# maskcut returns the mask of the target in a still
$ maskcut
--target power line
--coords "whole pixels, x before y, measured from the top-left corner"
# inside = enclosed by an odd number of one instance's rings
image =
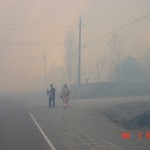
[[[121,14],[123,12],[133,7],[139,3],[140,2],[144,0],[137,0],[131,3],[131,4],[120,10],[119,10],[113,15],[111,16],[116,16]],[[97,26],[93,27],[89,30],[91,30],[95,31],[96,27]],[[103,23],[108,20],[110,19],[108,18],[106,19],[104,19],[102,23]],[[102,2],[102,0],[100,1],[96,1],[98,2]],[[97,4],[96,2],[95,4]],[[112,32],[113,32],[113,31],[112,30]]]
[[[43,45],[52,46],[59,45],[57,46],[61,45],[59,46],[63,45],[67,45],[65,44],[56,44],[42,43],[30,42],[26,43],[28,42],[0,42],[0,45]]]
[[[39,29],[41,30],[45,30],[53,28],[61,28],[59,29],[63,28],[61,29],[65,28],[70,27],[70,25],[52,25],[48,26],[39,26],[38,28],[38,26],[23,28],[24,27],[20,28],[16,27],[11,27],[5,28],[7,27],[3,28],[0,27],[0,31],[20,31],[33,30],[39,30]],[[75,25],[71,25],[72,28],[73,27],[78,27]]]
[[[95,38],[95,39],[90,41],[85,44],[88,44],[94,42],[107,36],[110,35],[115,32],[125,28],[129,26],[142,20],[148,17],[150,17],[150,14],[148,14],[138,19],[134,20],[134,21],[120,27],[116,29],[114,29],[114,30],[99,37]]]
[[[121,14],[123,12],[133,7],[139,3],[140,1],[144,1],[142,0],[138,0],[136,1],[135,1],[129,5],[122,9],[117,12],[113,15],[110,17],[114,17]],[[101,23],[104,23],[106,21],[111,20],[108,18],[107,19],[103,19],[105,20]],[[94,29],[96,28],[96,26],[91,29],[95,28]]]

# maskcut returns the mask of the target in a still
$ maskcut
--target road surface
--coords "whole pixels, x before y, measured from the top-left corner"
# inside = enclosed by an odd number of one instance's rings
[[[56,108],[48,108],[48,101],[45,96],[44,98],[32,98],[0,99],[0,149],[5,150],[66,150],[142,150],[140,149],[149,150],[149,142],[144,139],[138,139],[136,134],[131,132],[126,130],[122,127],[109,120],[103,113],[106,107],[123,103],[127,103],[139,101],[150,101],[150,97],[140,97],[118,98],[111,98],[83,100],[71,100],[70,104],[68,109],[63,109],[61,100],[56,100]],[[121,139],[121,133],[126,131],[131,133],[131,139]]]

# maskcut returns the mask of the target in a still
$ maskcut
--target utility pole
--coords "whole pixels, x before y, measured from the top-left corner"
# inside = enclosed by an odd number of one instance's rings
[[[86,79],[85,79],[87,84],[88,84],[90,79],[88,78]]]
[[[79,24],[79,45],[78,58],[78,97],[80,100],[80,94],[81,80],[81,36],[82,22],[82,17],[80,17]]]
[[[46,59],[46,51],[44,51],[44,55],[43,58],[44,62],[44,66],[45,78],[45,91],[47,88],[47,76],[46,73],[47,75],[46,66],[46,62],[47,64]]]

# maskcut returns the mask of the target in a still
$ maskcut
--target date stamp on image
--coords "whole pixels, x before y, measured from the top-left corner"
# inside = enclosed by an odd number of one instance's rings
[[[150,132],[143,132],[145,133],[141,132],[138,132],[137,135],[138,140],[139,139],[143,139],[141,138],[146,139],[150,139]],[[122,132],[121,134],[121,138],[125,140],[131,139],[131,133],[129,132]]]

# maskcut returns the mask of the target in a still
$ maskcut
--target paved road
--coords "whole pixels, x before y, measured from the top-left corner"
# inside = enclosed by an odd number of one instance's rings
[[[21,101],[9,99],[0,99],[0,150],[50,150],[46,142],[43,138],[41,134],[35,125],[33,121],[26,110],[23,106]]]
[[[112,122],[105,116],[103,115],[103,111],[106,107],[114,105],[121,103],[125,103],[137,101],[140,101],[141,97],[133,98],[122,98],[114,99],[116,98],[108,99],[82,100],[72,100],[68,109],[63,109],[61,100],[56,100],[56,109],[48,108],[48,103],[46,97],[44,98],[30,99],[26,100],[22,99],[16,100],[12,100],[0,101],[0,121],[2,122],[0,125],[0,149],[7,150],[23,150],[27,149],[34,150],[45,150],[50,149],[43,136],[35,124],[30,115],[30,113],[32,114],[43,131],[54,146],[56,150],[142,150],[140,149],[148,150],[150,149],[149,144],[144,140],[139,140],[135,134],[133,134],[130,140],[125,140],[121,139],[121,133],[126,130]],[[149,96],[141,99],[145,101],[149,100]]]
[[[146,101],[150,100],[149,97],[132,97],[128,98],[118,98],[85,100],[71,100],[69,109],[62,109],[62,101],[60,100],[56,102],[56,108],[48,109],[47,104],[47,100],[43,99],[30,102],[26,102],[26,108],[34,115],[36,119],[51,141],[57,150],[139,150],[143,149],[148,150],[150,149],[148,142],[143,140],[139,140],[135,134],[133,134],[130,140],[121,140],[121,133],[125,131],[129,132],[128,131],[110,121],[107,117],[103,115],[103,111],[107,107],[114,105],[123,103],[127,103],[139,101]]]

